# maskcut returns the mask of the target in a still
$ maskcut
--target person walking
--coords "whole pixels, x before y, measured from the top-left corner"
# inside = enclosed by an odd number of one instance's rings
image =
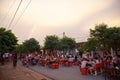
[[[17,53],[13,54],[13,68],[16,68],[17,64],[17,54],[15,54]]]

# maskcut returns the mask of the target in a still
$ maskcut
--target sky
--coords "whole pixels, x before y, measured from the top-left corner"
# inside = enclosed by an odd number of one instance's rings
[[[77,41],[75,42],[82,42],[86,41],[89,36],[89,29],[94,29],[95,25],[98,24],[104,23],[111,27],[114,26],[120,27],[120,0],[22,0],[22,2],[17,12],[13,21],[10,26],[10,23],[21,0],[0,0],[0,27],[3,27],[7,29],[8,30],[10,29],[17,37],[19,41],[19,43],[21,43],[25,40],[27,40],[31,38],[34,38],[39,41],[40,44],[43,45],[45,40],[44,40],[46,36],[51,35],[56,35],[61,38],[63,37],[63,32],[65,32],[65,35],[69,37],[73,38]]]

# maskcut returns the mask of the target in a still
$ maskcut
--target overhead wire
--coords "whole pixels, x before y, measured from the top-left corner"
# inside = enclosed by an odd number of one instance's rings
[[[19,9],[21,5],[22,1],[23,0],[21,0],[16,10],[14,15],[13,16],[13,17],[10,22],[8,26],[8,30],[11,26],[11,25],[13,22]]]
[[[13,29],[17,24],[24,13],[30,4],[32,0],[29,0],[28,4],[27,5],[21,14],[18,18],[16,22],[11,28]]]
[[[0,22],[0,24],[2,24],[8,15],[12,8],[15,3],[16,0],[14,0],[14,3],[13,1],[5,15],[3,17]]]

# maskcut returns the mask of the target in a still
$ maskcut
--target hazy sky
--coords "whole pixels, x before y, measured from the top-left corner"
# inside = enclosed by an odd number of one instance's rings
[[[74,38],[78,42],[86,41],[86,40],[89,36],[89,28],[94,29],[95,24],[99,24],[104,22],[110,26],[120,26],[120,0],[23,0],[21,5],[10,27],[9,25],[11,20],[20,2],[20,0],[0,0],[0,27],[4,27],[8,29],[11,29],[14,34],[18,37],[19,42],[23,42],[23,41],[32,37],[36,39],[41,43],[39,44],[43,44],[45,36],[48,35],[54,35],[54,34],[60,37],[62,37],[63,32],[65,32],[66,36],[68,36]],[[27,4],[28,6],[29,1],[31,1],[28,7],[26,8]],[[25,12],[24,10],[25,8]],[[23,16],[22,14],[23,12]]]

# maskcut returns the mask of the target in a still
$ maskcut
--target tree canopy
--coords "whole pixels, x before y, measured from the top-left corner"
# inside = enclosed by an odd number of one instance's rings
[[[59,38],[55,35],[49,35],[51,36],[46,36],[44,44],[44,48],[47,50],[53,51],[54,50],[58,49],[59,42]]]
[[[96,38],[88,38],[88,41],[86,43],[82,44],[78,50],[81,52],[86,51],[94,51],[98,46],[97,42],[98,44],[98,42]]]
[[[13,51],[15,48],[17,44],[17,40],[18,41],[16,36],[14,35],[15,34],[10,31],[12,30],[7,30],[4,28],[0,28],[0,51],[1,53]]]
[[[108,47],[108,43],[107,45],[108,41],[107,36],[111,36],[109,35],[108,34],[108,26],[106,24],[102,23],[103,24],[96,25],[94,30],[90,29],[90,36],[97,39],[98,42],[97,43],[99,48],[107,49]]]
[[[64,36],[66,37],[64,37],[61,39],[60,40],[61,48],[64,49],[72,49],[76,47],[76,41],[74,39]]]
[[[120,40],[119,42],[120,38],[120,27],[115,26],[117,27],[111,27],[107,28],[109,27],[105,24],[100,24],[95,26],[95,30],[90,29],[92,30],[90,30],[91,34],[90,32],[91,36],[92,37],[96,38],[99,42],[96,44],[100,45],[97,47],[101,47],[107,50],[110,50],[108,49],[113,48],[115,50],[119,50],[120,48]]]
[[[108,29],[108,33],[106,38],[107,38],[109,48],[113,48],[115,50],[120,50],[120,27],[113,27]]]
[[[64,37],[60,39],[59,37],[54,35],[49,35],[51,36],[46,36],[44,46],[45,49],[50,51],[50,53],[54,51],[52,50],[62,50],[66,49],[66,50],[75,48],[76,47],[76,43],[74,39],[68,37]]]
[[[16,47],[15,51],[18,53],[22,53],[26,52],[25,48],[23,44],[18,44]]]
[[[95,29],[90,29],[90,37],[86,43],[82,45],[80,45],[82,46],[78,49],[82,51],[83,50],[95,50],[95,48],[98,48],[102,50],[109,51],[112,49],[117,53],[118,50],[120,50],[120,40],[119,42],[120,38],[120,27],[114,26],[116,27],[107,27],[109,26],[103,23],[101,24],[99,24],[95,26]]]
[[[39,43],[36,39],[32,38],[30,38],[30,39],[23,42],[23,46],[24,46],[26,52],[30,53],[38,51],[40,51],[40,47]]]

